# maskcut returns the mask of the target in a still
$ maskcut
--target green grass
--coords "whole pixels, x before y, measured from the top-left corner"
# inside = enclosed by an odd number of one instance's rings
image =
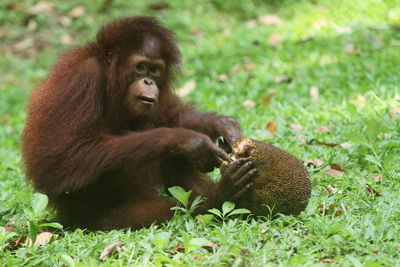
[[[115,0],[106,12],[100,13],[101,1],[54,1],[53,11],[32,15],[27,11],[37,2],[5,0],[0,3],[0,32],[6,32],[0,39],[0,225],[16,227],[16,235],[0,231],[0,266],[56,266],[73,262],[90,266],[153,266],[205,265],[210,266],[292,266],[327,265],[331,262],[339,266],[400,266],[400,163],[400,118],[392,119],[389,110],[400,107],[400,77],[399,73],[400,51],[400,7],[397,0],[277,1],[224,1],[220,0],[200,1],[169,0],[170,7],[159,12],[146,7],[150,1],[129,1]],[[58,234],[55,240],[46,246],[24,246],[10,251],[6,244],[28,233],[28,211],[33,191],[24,181],[24,172],[21,165],[20,136],[24,124],[26,100],[29,94],[44,77],[59,53],[70,46],[59,41],[66,32],[79,44],[91,39],[99,26],[117,16],[155,15],[175,31],[184,59],[183,70],[174,84],[177,89],[190,80],[196,81],[196,88],[185,101],[192,101],[202,110],[211,110],[234,116],[240,121],[245,135],[264,140],[270,135],[264,128],[269,120],[278,123],[276,135],[267,141],[292,153],[304,161],[319,158],[325,162],[321,167],[308,166],[312,177],[313,191],[308,208],[298,217],[281,216],[275,220],[236,218],[202,224],[182,213],[166,224],[136,231],[125,230],[105,232],[95,232],[46,229]],[[284,20],[284,25],[248,27],[245,23],[266,14],[275,14]],[[103,249],[117,239],[125,242],[122,253],[103,261],[98,259]],[[56,21],[78,5],[85,7],[85,13],[65,27]],[[325,173],[331,163],[337,163],[346,170],[343,176],[331,176]],[[54,213],[49,210],[35,219],[39,224],[56,220]],[[352,141],[350,148],[319,146],[318,142],[341,144]],[[267,41],[272,33],[279,33],[283,41],[272,46]],[[264,108],[262,102],[272,88],[279,91]],[[319,87],[319,98],[314,102],[308,93],[311,86]],[[275,78],[278,74],[293,78],[291,83],[276,83]],[[247,111],[243,105],[244,100],[253,100],[257,106]],[[323,125],[329,127],[329,132],[321,133],[313,131]],[[200,248],[206,240],[216,244],[210,248]],[[29,21],[38,23],[35,30],[28,30]],[[229,76],[225,82],[217,81],[220,74]],[[382,196],[367,191],[367,183]],[[291,129],[292,124],[302,124],[302,130]],[[373,176],[384,175],[380,183],[375,182]],[[185,244],[185,250],[174,250],[179,244]],[[326,189],[327,184],[335,188],[335,194]],[[351,44],[356,50],[344,53]],[[340,212],[321,211],[330,207]],[[23,41],[29,45],[21,50]],[[253,64],[253,69],[242,68]]]

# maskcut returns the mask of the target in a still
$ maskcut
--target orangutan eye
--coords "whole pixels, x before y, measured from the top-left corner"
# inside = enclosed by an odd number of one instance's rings
[[[136,65],[136,69],[138,72],[142,72],[146,69],[145,68],[144,64],[140,63],[141,64]]]
[[[150,73],[154,75],[159,75],[160,71],[159,68],[155,67],[151,67],[153,68],[150,68]]]

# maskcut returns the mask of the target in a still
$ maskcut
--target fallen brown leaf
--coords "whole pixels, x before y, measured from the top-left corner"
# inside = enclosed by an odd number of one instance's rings
[[[309,163],[315,165],[316,167],[320,167],[324,165],[324,161],[320,159],[314,159],[310,160],[307,160],[306,163]]]
[[[333,147],[339,146],[339,144],[334,143],[320,142],[316,141],[315,143],[318,145],[324,146]]]
[[[394,10],[390,10],[387,15],[387,18],[390,20],[400,20],[400,13],[399,13]]]
[[[255,107],[256,105],[254,101],[250,100],[245,100],[243,103],[244,108],[248,110],[249,110]]]
[[[0,28],[0,38],[6,37],[7,36],[7,32],[3,29]]]
[[[321,19],[320,19],[315,22],[314,23],[312,26],[312,27],[314,30],[318,30],[329,25],[330,24],[329,21],[323,18]]]
[[[329,214],[342,215],[343,213],[343,208],[341,207],[339,207],[335,204],[331,204],[327,207],[326,207],[322,204],[320,204],[317,208],[320,214],[329,215]]]
[[[43,246],[51,242],[51,240],[54,235],[52,233],[48,232],[43,232],[38,235],[37,236],[34,244],[35,246],[39,246],[39,245]]]
[[[257,65],[253,63],[250,63],[243,65],[243,69],[247,71],[253,70],[257,68]]]
[[[346,143],[342,143],[338,145],[341,146],[343,148],[347,148],[353,146],[353,143],[349,142],[344,142]]]
[[[27,26],[28,30],[32,32],[36,30],[38,26],[37,22],[35,20],[31,19],[31,21],[30,19]]]
[[[228,77],[226,74],[220,74],[222,75],[218,75],[217,79],[219,82],[223,82],[227,81]]]
[[[311,86],[309,90],[309,93],[312,101],[314,101],[314,102],[318,100],[319,96],[319,89],[318,87],[314,85],[315,86]]]
[[[63,44],[70,45],[74,43],[74,39],[67,33],[63,33],[65,34],[62,34],[60,38],[60,42]]]
[[[360,106],[364,106],[367,105],[368,101],[367,100],[363,95],[359,95],[357,98],[356,103],[356,105]]]
[[[389,44],[392,46],[400,46],[400,40],[391,40]]]
[[[282,37],[279,33],[274,33],[270,35],[268,39],[268,44],[271,45],[276,45],[282,42],[283,38]]]
[[[25,244],[27,240],[27,236],[23,236],[19,237],[16,241],[12,241],[8,244],[10,249],[17,249],[20,245]]]
[[[290,83],[292,82],[292,78],[284,75],[279,75],[275,77],[274,81],[277,83]]]
[[[74,7],[69,13],[68,11],[68,16],[71,18],[76,18],[80,17],[85,14],[85,8],[82,6],[78,6]]]
[[[384,176],[381,174],[380,174],[376,176],[373,176],[373,180],[377,183],[379,183],[383,180]]]
[[[357,51],[355,45],[353,43],[350,43],[346,44],[343,50],[344,53],[349,54],[353,54],[357,53]]]
[[[37,3],[37,4],[30,8],[28,12],[32,15],[36,15],[42,13],[50,13],[53,9],[54,6],[52,2],[48,1],[44,1]]]
[[[377,197],[379,197],[383,195],[378,191],[371,187],[371,185],[367,184],[366,183],[366,187],[368,191],[372,193]]]
[[[211,241],[206,244],[201,247],[208,250],[218,249],[219,247],[220,249],[220,245],[212,242]]]
[[[176,91],[176,95],[181,98],[185,98],[195,89],[196,85],[195,81],[191,80],[191,81],[186,82],[183,86]]]
[[[184,251],[185,249],[185,248],[184,244],[179,244],[179,245],[172,249],[171,252],[173,254],[177,253],[178,252]]]
[[[245,24],[246,27],[251,29],[256,27],[258,24],[256,20],[249,20],[251,21],[247,21]]]
[[[342,34],[351,34],[353,33],[353,29],[350,27],[344,26],[340,26],[336,24],[333,24],[331,25],[332,27],[337,33]]]
[[[103,260],[112,256],[112,255],[116,250],[119,255],[121,252],[121,247],[125,245],[125,243],[121,241],[116,241],[105,248],[102,252],[99,258],[101,260]]]
[[[71,25],[71,19],[69,17],[65,16],[62,16],[58,18],[58,23],[65,27],[67,27]]]
[[[2,115],[4,116],[0,116],[0,122],[5,124],[9,122],[11,119],[12,118],[8,115]]]
[[[272,14],[266,14],[268,15],[264,15],[257,18],[257,22],[262,25],[273,26],[280,26],[284,25],[284,21],[281,18],[276,15]]]
[[[328,126],[321,125],[321,127],[320,125],[319,127],[312,132],[316,133],[325,133],[330,132],[330,130]]]
[[[275,135],[277,129],[277,125],[276,122],[272,121],[269,121],[266,126],[266,130],[271,133],[270,139],[271,138]]]
[[[16,230],[16,228],[9,226],[5,226],[3,227],[6,231],[15,232]]]
[[[268,95],[263,98],[262,101],[262,106],[264,107],[269,104],[273,96],[278,93],[278,91],[274,89],[273,89],[269,91]]]
[[[27,50],[25,49],[32,48],[34,45],[34,39],[29,37],[21,41],[14,45],[15,50],[18,51]]]
[[[193,35],[201,35],[202,33],[202,31],[197,26],[193,26],[190,31],[190,34]]]
[[[336,193],[337,191],[338,190],[330,185],[327,185],[326,188],[330,193]]]
[[[395,107],[397,108],[393,108],[389,110],[390,115],[391,119],[396,120],[398,118],[397,114],[400,114],[400,107]]]
[[[331,163],[330,165],[330,169],[331,168],[335,170],[345,172],[345,171],[340,165],[335,163]]]
[[[307,141],[307,137],[305,135],[301,134],[297,135],[295,136],[297,137],[295,137],[298,142],[302,143],[306,143]]]
[[[170,8],[170,4],[167,2],[154,2],[156,3],[152,3],[148,5],[148,8],[154,10],[162,10]]]
[[[333,260],[329,258],[326,258],[319,260],[324,263],[330,264],[333,263]]]
[[[302,125],[298,124],[291,124],[290,127],[295,130],[298,131],[302,129],[303,128]]]
[[[329,169],[325,172],[329,175],[332,176],[341,176],[345,173],[343,171],[339,171],[334,169]]]

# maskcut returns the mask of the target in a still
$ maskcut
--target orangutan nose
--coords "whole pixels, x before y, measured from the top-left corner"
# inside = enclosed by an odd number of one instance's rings
[[[144,78],[144,83],[147,85],[152,85],[153,84],[153,80],[148,78]]]

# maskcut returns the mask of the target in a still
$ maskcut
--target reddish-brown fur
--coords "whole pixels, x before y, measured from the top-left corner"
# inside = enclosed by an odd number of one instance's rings
[[[210,182],[183,157],[174,156],[174,149],[181,141],[192,137],[194,133],[207,135],[213,140],[220,135],[221,122],[233,120],[213,113],[198,113],[192,107],[182,104],[171,92],[169,86],[174,70],[179,67],[180,57],[179,51],[172,39],[172,33],[152,18],[139,17],[118,20],[102,28],[97,35],[96,41],[64,53],[53,67],[48,76],[33,93],[29,107],[29,114],[23,136],[23,156],[28,178],[32,180],[36,189],[48,195],[51,202],[66,222],[91,229],[110,229],[127,227],[138,228],[148,225],[155,221],[160,222],[167,220],[173,215],[170,209],[174,204],[158,198],[157,187],[162,184],[166,187],[178,185],[207,197],[212,201],[218,185]],[[125,58],[133,52],[141,48],[143,38],[149,34],[158,38],[162,44],[162,58],[168,68],[163,81],[159,86],[160,94],[156,109],[145,119],[129,117],[125,101],[127,82],[122,73]],[[218,204],[214,202],[210,207]]]

